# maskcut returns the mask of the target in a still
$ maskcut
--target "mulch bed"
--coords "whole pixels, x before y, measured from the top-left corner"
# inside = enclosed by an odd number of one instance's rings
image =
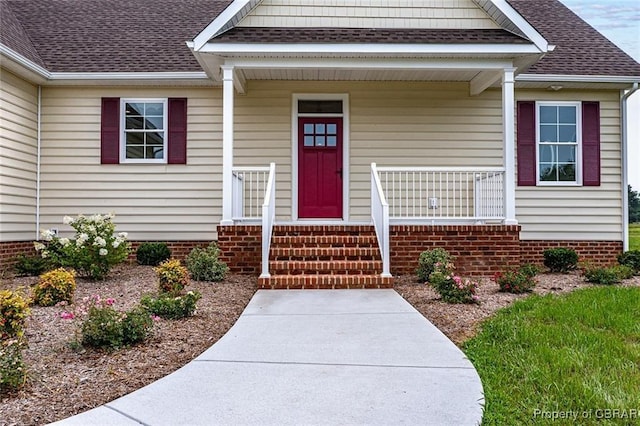
[[[182,320],[157,322],[153,337],[143,344],[111,352],[88,349],[74,350],[71,344],[75,329],[72,321],[60,319],[60,307],[33,307],[25,327],[29,345],[23,356],[29,368],[28,384],[18,392],[0,396],[0,425],[34,425],[56,421],[101,405],[135,390],[171,373],[195,358],[219,339],[235,322],[255,292],[257,279],[251,276],[231,275],[222,283],[193,282],[189,288],[203,293],[195,316]],[[498,285],[488,279],[481,279],[479,290],[480,304],[456,305],[444,303],[429,286],[417,282],[414,276],[396,277],[395,290],[458,345],[474,335],[482,321],[499,309],[525,296],[498,292]],[[111,297],[116,299],[116,307],[123,310],[129,309],[138,303],[143,294],[156,292],[155,275],[151,267],[126,265],[115,269],[108,280],[97,282],[78,279],[76,299],[98,294],[103,298]],[[537,277],[538,284],[534,291],[539,294],[562,293],[589,286],[577,273],[567,274],[544,274]],[[28,287],[36,282],[37,278],[22,278],[4,279],[0,288]],[[640,286],[640,276],[626,281],[624,285]]]

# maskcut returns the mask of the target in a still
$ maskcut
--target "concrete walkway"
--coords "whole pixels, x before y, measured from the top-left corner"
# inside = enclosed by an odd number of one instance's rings
[[[473,366],[456,346],[393,290],[262,290],[257,292],[237,322],[227,334],[195,360],[174,373],[150,385],[105,405],[57,423],[63,425],[269,425],[339,425],[356,424],[475,425],[481,423],[483,399],[481,382]]]

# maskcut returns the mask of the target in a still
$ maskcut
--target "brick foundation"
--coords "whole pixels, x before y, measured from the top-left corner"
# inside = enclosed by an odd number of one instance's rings
[[[0,277],[7,271],[11,271],[15,262],[15,258],[20,254],[34,255],[36,254],[33,241],[21,241],[17,242],[0,242]]]
[[[390,229],[390,249],[391,273],[395,275],[414,274],[420,253],[437,247],[443,248],[456,258],[456,267],[459,274],[474,276],[490,275],[504,266],[518,266],[520,257],[520,242],[519,238],[520,226],[514,225],[392,225]]]
[[[218,245],[221,250],[221,254],[220,259],[228,265],[231,272],[237,273],[259,275],[261,271],[262,245],[262,231],[260,225],[238,225],[224,226],[220,225],[218,228]]]
[[[573,241],[567,240],[563,241],[559,240],[555,241],[539,240],[521,240],[521,262],[526,263],[543,264],[543,251],[549,248],[566,247],[574,249],[578,255],[580,261],[588,261],[596,265],[604,266],[617,263],[617,257],[623,250],[623,245],[621,241]]]

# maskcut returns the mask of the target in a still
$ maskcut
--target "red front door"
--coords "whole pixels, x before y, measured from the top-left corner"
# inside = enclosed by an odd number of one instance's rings
[[[342,196],[343,183],[342,178],[343,165],[342,160],[342,118],[336,117],[315,117],[311,118],[301,117],[298,123],[298,214],[299,218],[343,218]]]

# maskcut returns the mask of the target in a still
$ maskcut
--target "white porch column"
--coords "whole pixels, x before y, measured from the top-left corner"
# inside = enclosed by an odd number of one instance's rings
[[[505,169],[504,194],[504,209],[505,217],[504,224],[511,225],[517,224],[515,206],[515,132],[514,115],[515,107],[514,84],[514,76],[515,68],[505,68],[502,78],[502,102],[503,124],[503,140],[504,144],[503,155],[503,165]]]
[[[234,123],[234,66],[222,65],[223,81],[223,150],[222,193],[222,216],[221,225],[233,225],[232,177],[233,159]]]

